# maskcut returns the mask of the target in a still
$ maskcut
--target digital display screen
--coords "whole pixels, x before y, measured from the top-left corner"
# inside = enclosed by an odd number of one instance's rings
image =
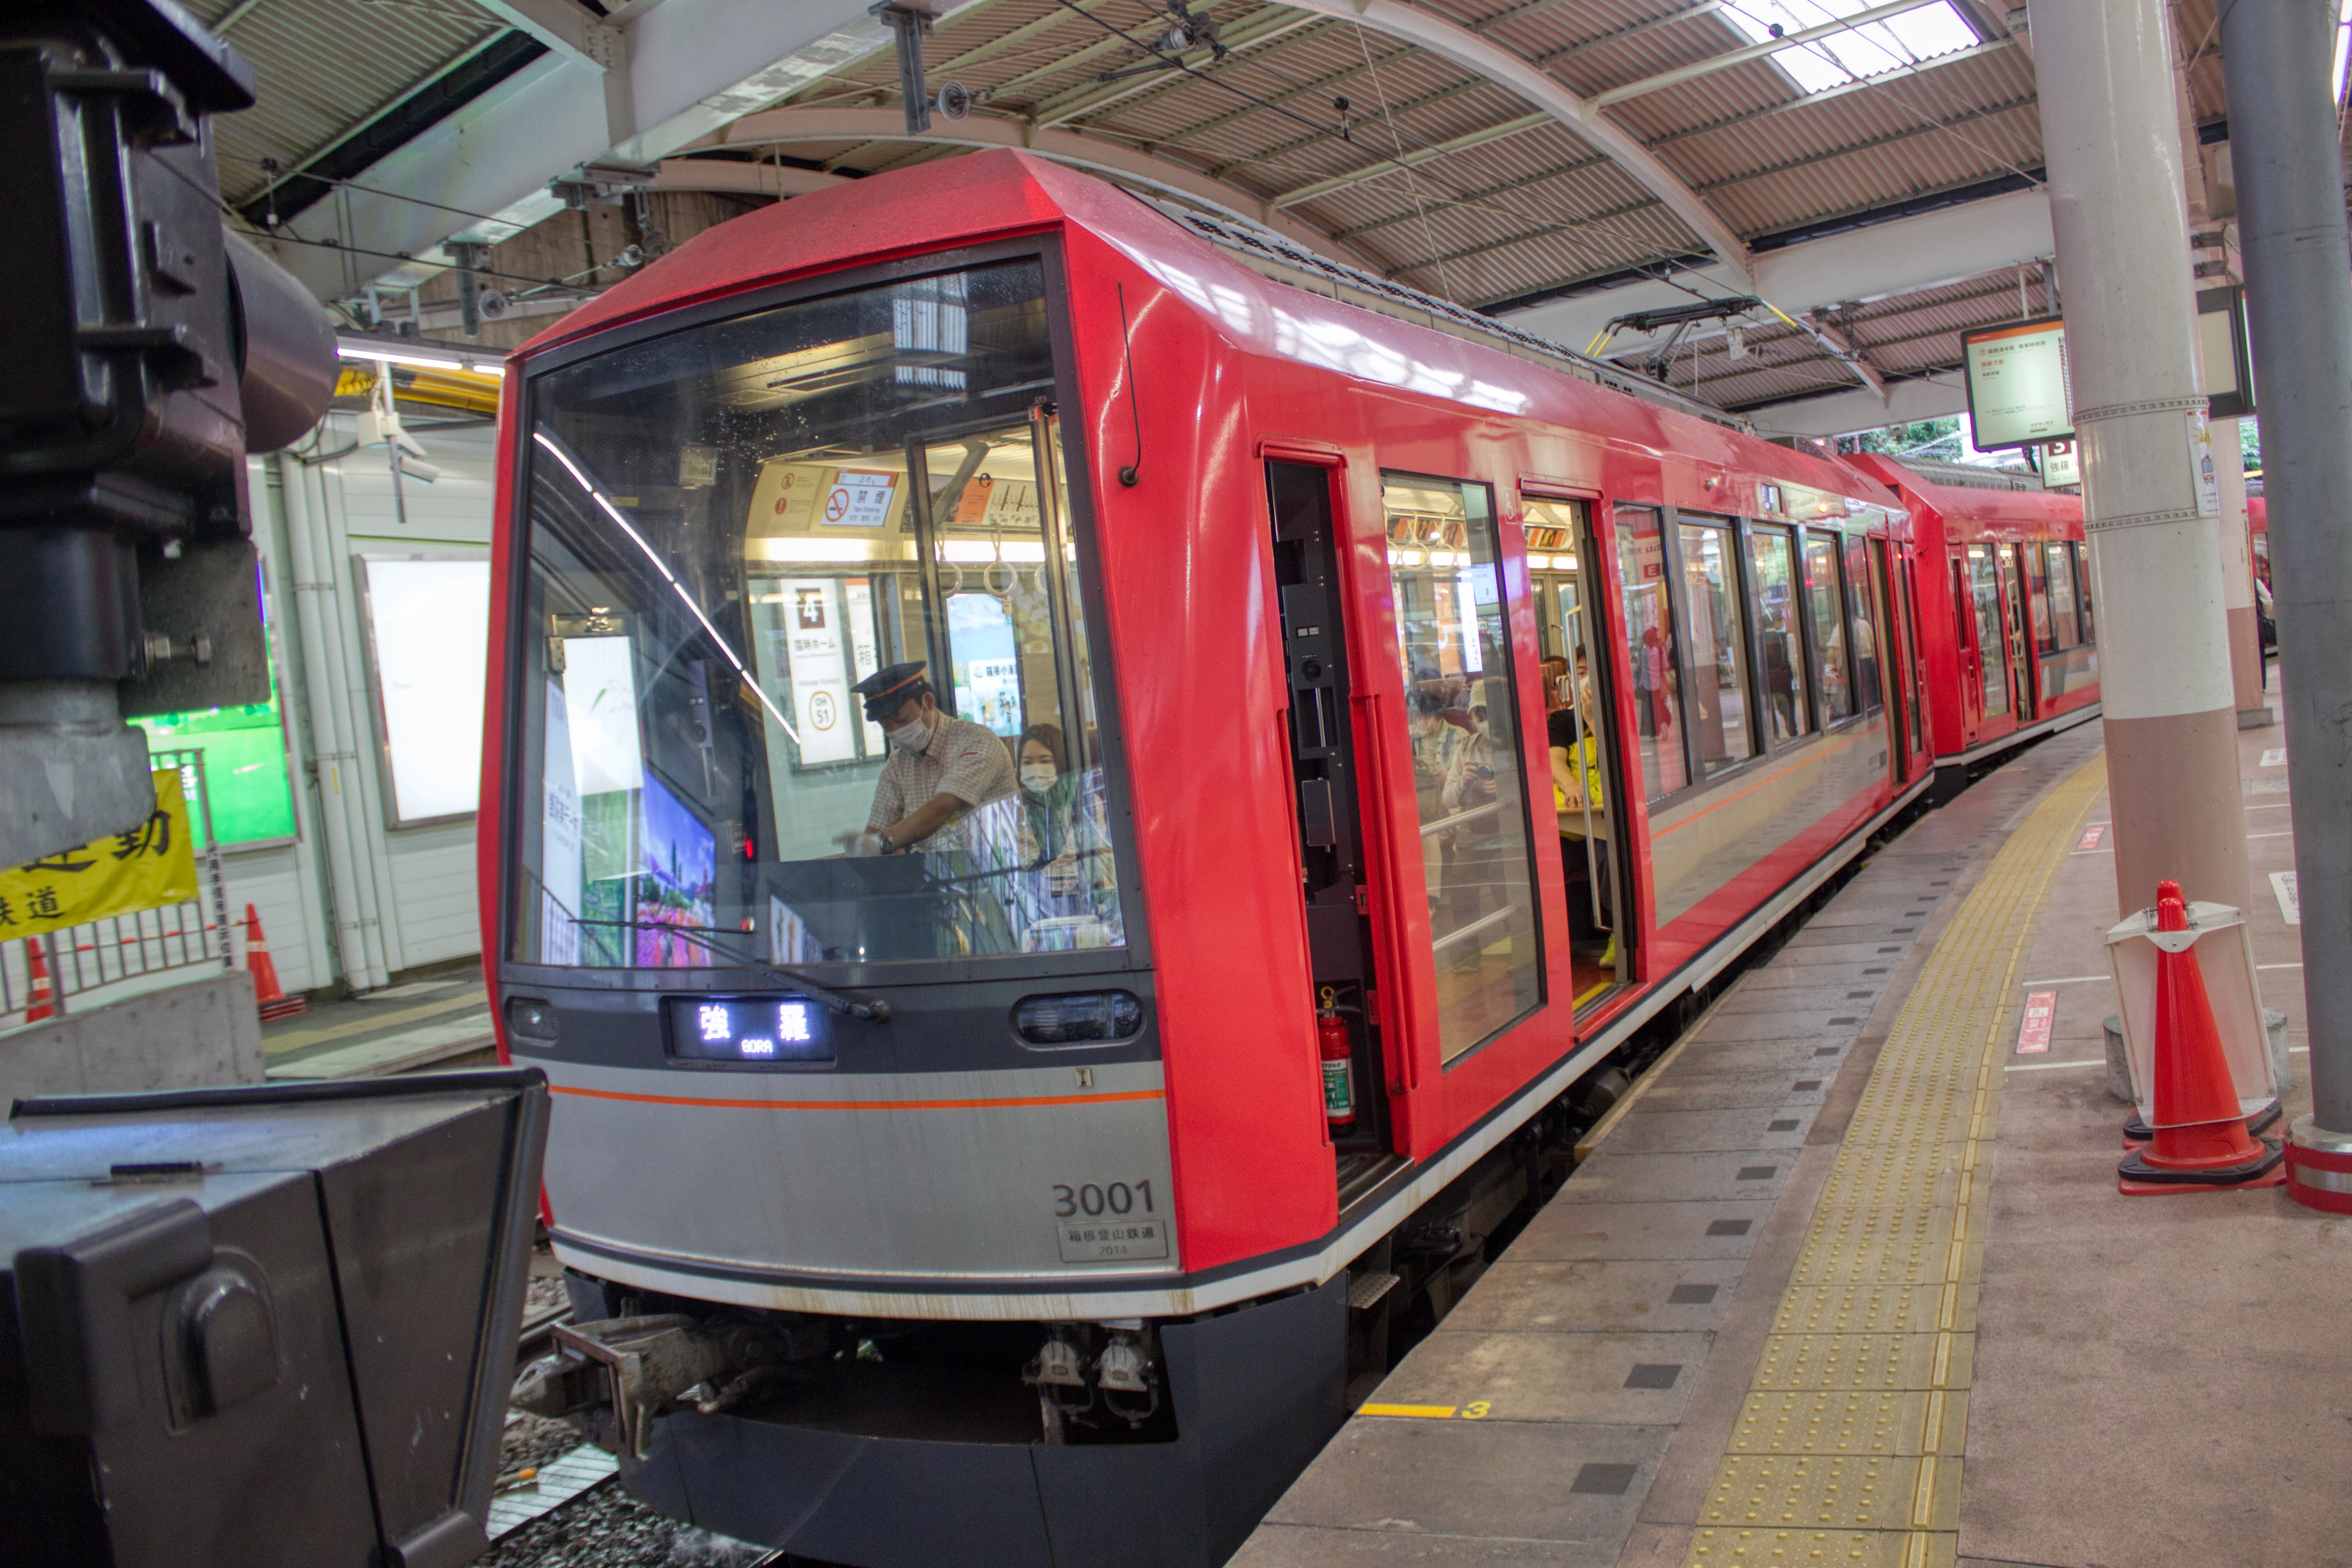
[[[1965,332],[1962,338],[1970,425],[1969,441],[1981,452],[2020,447],[2074,436],[2063,322],[2052,318]]]
[[[827,1010],[810,997],[786,996],[667,998],[672,1057],[679,1058],[753,1066],[831,1061],[834,1057]]]

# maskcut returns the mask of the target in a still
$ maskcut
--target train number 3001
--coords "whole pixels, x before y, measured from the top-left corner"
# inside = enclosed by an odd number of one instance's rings
[[[1156,1209],[1151,1182],[1145,1180],[1131,1184],[1121,1182],[1080,1184],[1055,1184],[1055,1217],[1066,1219],[1083,1215],[1088,1218],[1156,1214]]]

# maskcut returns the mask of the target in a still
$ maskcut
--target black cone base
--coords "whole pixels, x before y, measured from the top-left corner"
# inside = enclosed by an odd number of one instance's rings
[[[2229,1190],[2284,1184],[2286,1178],[2284,1144],[2278,1140],[2262,1139],[2263,1156],[2234,1166],[2177,1172],[2147,1164],[2144,1151],[2133,1151],[2117,1166],[2119,1191],[2128,1195],[2139,1195]]]

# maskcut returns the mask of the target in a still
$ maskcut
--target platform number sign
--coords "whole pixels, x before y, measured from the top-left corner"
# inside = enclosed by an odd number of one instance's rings
[[[2057,994],[2056,990],[2037,990],[2028,994],[2022,1016],[2017,1054],[2048,1054],[2052,1046]]]

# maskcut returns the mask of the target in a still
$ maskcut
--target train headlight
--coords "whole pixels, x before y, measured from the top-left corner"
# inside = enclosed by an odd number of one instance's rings
[[[1012,1015],[1014,1032],[1026,1043],[1036,1046],[1062,1046],[1115,1042],[1130,1038],[1141,1031],[1144,1019],[1142,1002],[1133,994],[1119,990],[1024,998]]]

